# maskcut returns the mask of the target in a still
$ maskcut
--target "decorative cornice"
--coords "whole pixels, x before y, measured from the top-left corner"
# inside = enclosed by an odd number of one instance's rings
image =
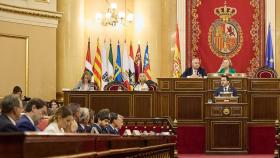
[[[0,4],[0,11],[11,12],[11,13],[22,14],[27,15],[40,17],[47,18],[56,19],[60,19],[62,17],[62,13],[58,12],[45,11],[39,10],[28,8],[21,7],[9,5],[1,3]]]

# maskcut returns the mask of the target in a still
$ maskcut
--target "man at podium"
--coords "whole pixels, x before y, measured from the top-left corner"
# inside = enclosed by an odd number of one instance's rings
[[[224,75],[222,75],[221,78],[221,86],[215,91],[214,95],[216,96],[220,96],[220,93],[223,92],[232,92],[232,96],[237,96],[237,92],[235,88],[230,85],[230,80],[228,76]]]

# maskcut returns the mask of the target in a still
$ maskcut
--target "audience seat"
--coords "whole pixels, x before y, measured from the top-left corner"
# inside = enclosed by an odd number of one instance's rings
[[[260,68],[259,68],[256,73],[255,76],[255,78],[277,78],[278,76],[277,72],[273,69],[269,67],[265,66]]]
[[[153,82],[155,81],[149,80],[147,81],[146,82],[147,86],[148,84],[149,90],[150,91],[157,91],[158,87],[157,83]]]

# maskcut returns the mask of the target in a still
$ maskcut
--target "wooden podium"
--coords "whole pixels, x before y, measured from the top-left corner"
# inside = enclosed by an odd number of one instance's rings
[[[238,97],[227,96],[227,94],[223,96],[215,97],[215,103],[206,103],[206,118],[205,118],[207,126],[207,144],[206,153],[219,153],[223,152],[230,153],[247,153],[247,127],[246,125],[248,117],[247,116],[247,103],[238,103]]]

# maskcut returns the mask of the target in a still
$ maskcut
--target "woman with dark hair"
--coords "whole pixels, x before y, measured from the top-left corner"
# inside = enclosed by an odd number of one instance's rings
[[[67,108],[67,107],[63,106],[59,108],[55,111],[55,114],[51,117],[49,121],[49,125],[47,127],[44,131],[44,132],[49,133],[64,133],[65,129],[67,129],[67,127],[70,127],[73,120],[72,112]]]
[[[54,99],[50,101],[48,105],[48,107],[51,111],[55,111],[56,109],[60,107],[58,102]]]
[[[91,79],[92,75],[88,72],[85,72],[82,77],[78,84],[74,87],[74,90],[87,91],[93,91],[94,89],[94,85],[91,81]]]

